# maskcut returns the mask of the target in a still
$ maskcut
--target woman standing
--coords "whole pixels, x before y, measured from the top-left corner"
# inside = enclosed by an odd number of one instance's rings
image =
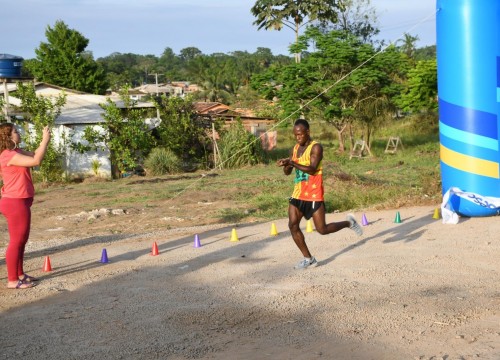
[[[24,289],[33,287],[38,279],[24,273],[23,266],[25,247],[29,237],[31,221],[31,206],[33,202],[34,190],[30,168],[41,164],[47,150],[51,135],[48,127],[44,128],[40,146],[33,152],[24,151],[18,148],[21,141],[20,136],[15,126],[11,123],[0,124],[0,167],[3,180],[3,186],[1,190],[0,211],[7,220],[9,235],[9,244],[6,251],[6,260],[8,280],[7,287],[14,289]]]

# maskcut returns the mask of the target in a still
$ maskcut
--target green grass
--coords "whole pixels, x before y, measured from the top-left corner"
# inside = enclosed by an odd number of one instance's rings
[[[287,217],[287,199],[293,190],[293,175],[285,176],[280,168],[274,164],[277,159],[288,156],[290,149],[295,143],[290,127],[278,129],[278,148],[268,154],[268,163],[236,169],[210,171],[154,177],[136,177],[107,182],[55,185],[45,187],[36,193],[47,196],[61,188],[72,189],[66,191],[80,194],[86,210],[104,207],[134,207],[138,209],[146,207],[156,208],[184,203],[225,201],[224,208],[219,209],[216,216],[226,222],[243,222],[250,217],[266,220]],[[339,154],[336,134],[328,124],[314,124],[311,128],[311,136],[317,139],[316,133],[321,135],[324,152],[325,203],[328,212],[370,209],[388,209],[406,206],[437,204],[441,203],[441,187],[439,163],[439,141],[437,135],[412,134],[409,120],[405,122],[399,120],[390,128],[377,130],[371,145],[372,157],[349,159],[349,151]],[[388,136],[400,136],[405,150],[399,150],[394,154],[384,154]]]

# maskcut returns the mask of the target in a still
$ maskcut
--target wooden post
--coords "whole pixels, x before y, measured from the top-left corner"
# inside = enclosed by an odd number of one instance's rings
[[[403,151],[404,149],[401,139],[399,138],[401,137],[389,137],[389,138],[385,151],[385,153],[390,153],[394,154],[397,150],[399,144],[401,147]]]
[[[4,89],[4,108],[5,120],[10,123],[11,121],[11,120],[9,116],[9,95],[7,85],[7,79],[5,78],[3,79]]]
[[[369,146],[364,140],[357,140],[350,154],[350,160],[354,157],[362,158],[365,151],[370,155],[368,156],[372,156]]]
[[[214,158],[214,168],[216,169],[219,165],[218,163],[219,151],[216,138],[216,135],[214,123],[212,123],[212,134],[214,146],[213,154]]]

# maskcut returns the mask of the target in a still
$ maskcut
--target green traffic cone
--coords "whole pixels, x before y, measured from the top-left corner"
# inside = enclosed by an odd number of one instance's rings
[[[394,222],[397,223],[401,223],[401,219],[399,211],[398,213],[397,211],[396,216]]]

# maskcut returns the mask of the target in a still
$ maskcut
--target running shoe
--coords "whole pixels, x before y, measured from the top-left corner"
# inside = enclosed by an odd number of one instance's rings
[[[356,220],[353,214],[348,214],[347,217],[347,221],[351,222],[349,228],[355,232],[358,236],[361,236],[363,233],[363,231],[361,227]]]
[[[305,258],[298,263],[295,267],[295,269],[305,269],[309,267],[315,267],[318,263],[314,256],[310,258]]]

